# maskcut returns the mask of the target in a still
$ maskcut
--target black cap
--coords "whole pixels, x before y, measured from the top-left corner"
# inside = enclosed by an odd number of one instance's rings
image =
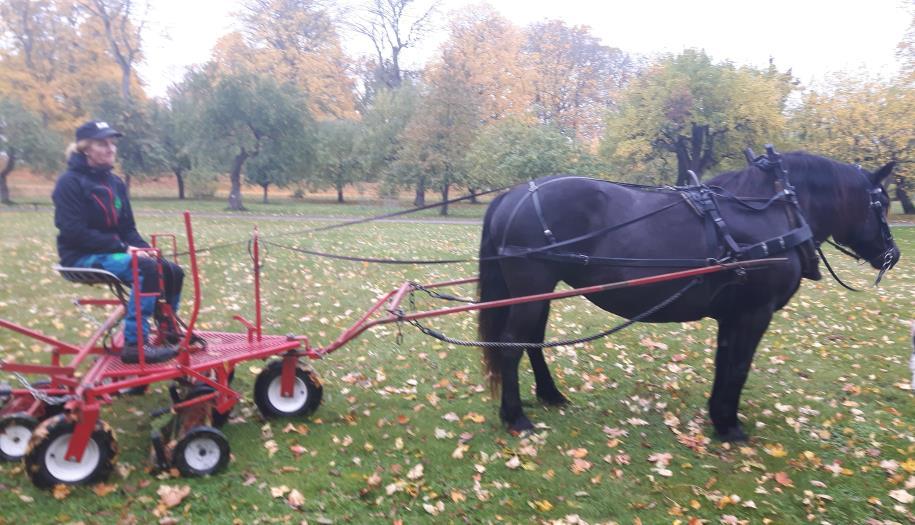
[[[111,127],[106,122],[100,121],[88,121],[76,129],[76,140],[78,141],[86,139],[104,139],[114,137],[122,137],[123,134]]]

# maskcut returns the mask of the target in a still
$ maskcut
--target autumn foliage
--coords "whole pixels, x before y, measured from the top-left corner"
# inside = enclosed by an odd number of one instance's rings
[[[237,29],[219,37],[208,61],[190,68],[161,99],[150,99],[139,76],[148,17],[148,0],[8,0],[0,5],[0,90],[6,121],[34,121],[52,140],[37,140],[26,132],[35,126],[0,134],[0,186],[4,201],[10,201],[6,178],[19,167],[47,170],[55,147],[85,118],[101,118],[126,131],[119,170],[128,177],[174,174],[180,197],[196,173],[229,174],[234,184],[229,207],[242,208],[238,186],[247,182],[264,188],[293,185],[303,191],[333,187],[341,203],[351,185],[372,180],[383,193],[409,190],[418,204],[432,191],[446,198],[455,187],[473,190],[526,180],[561,157],[563,169],[607,178],[659,184],[688,184],[690,170],[701,176],[742,165],[742,149],[772,142],[783,150],[796,148],[873,166],[895,159],[899,167],[890,191],[907,213],[915,213],[909,196],[915,147],[912,28],[897,46],[900,74],[888,80],[835,76],[825,86],[805,87],[791,74],[791,56],[779,57],[764,68],[741,66],[692,48],[661,56],[639,57],[595,36],[589,27],[549,19],[521,27],[486,4],[473,5],[445,14],[440,3],[415,0],[369,0],[346,9],[320,0],[245,0],[236,13]],[[252,144],[285,144],[269,155],[249,146],[243,159],[222,145],[233,138],[208,123],[214,112],[225,115],[258,106],[263,111],[292,103],[300,125],[253,131],[249,117],[235,115],[254,137]],[[251,91],[244,105],[223,99],[224,107],[214,107],[226,79],[242,79],[271,88]],[[444,39],[421,67],[415,61],[437,27]],[[548,162],[509,156],[506,152],[529,149],[544,156]],[[367,54],[348,56],[346,40],[361,41]],[[511,144],[492,130],[510,129]],[[484,163],[506,161],[487,170]]]

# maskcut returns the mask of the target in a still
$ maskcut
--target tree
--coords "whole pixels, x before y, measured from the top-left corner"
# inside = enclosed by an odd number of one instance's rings
[[[246,180],[261,187],[263,192],[263,203],[268,204],[268,190],[269,186],[285,187],[294,182],[302,180],[309,168],[306,163],[312,162],[313,152],[312,139],[304,134],[296,136],[286,136],[282,140],[266,143],[258,155],[249,160],[245,175]]]
[[[703,51],[688,50],[679,55],[664,57],[629,84],[623,92],[618,110],[610,113],[601,152],[606,159],[631,171],[645,173],[662,169],[661,178],[683,186],[691,182],[686,170],[691,170],[701,177],[705,171],[726,160],[742,163],[742,151],[747,145],[778,142],[785,127],[784,108],[793,84],[790,74],[780,73],[772,65],[766,70],[735,67],[729,63],[714,64]],[[671,176],[669,166],[676,165],[675,177]]]
[[[96,85],[117,82],[118,69],[110,58],[100,27],[95,20],[81,16],[77,5],[71,0],[8,0],[0,3],[0,93],[15,96],[28,109],[39,114],[43,124],[63,133],[70,134],[86,117],[86,97]]]
[[[437,185],[441,190],[442,201],[448,200],[450,188],[462,182],[465,174],[463,160],[480,124],[478,100],[454,63],[448,62],[446,54],[441,62],[431,66],[428,74],[429,82],[429,91],[421,100],[413,117],[403,133],[404,146],[397,171],[402,183],[409,182],[416,188],[415,205],[420,206],[425,203],[425,191],[428,185]],[[447,205],[440,207],[441,215],[447,215],[448,209]]]
[[[110,55],[115,61],[120,70],[121,76],[121,96],[126,101],[132,101],[131,90],[133,81],[135,64],[141,60],[141,37],[148,6],[141,0],[78,0],[78,4],[101,24],[103,29],[102,35],[108,47]]]
[[[355,114],[353,82],[347,73],[348,61],[343,52],[334,18],[328,8],[318,0],[246,0],[241,15],[242,30],[222,38],[216,46],[214,60],[221,72],[234,74],[245,73],[269,76],[290,83],[305,93],[311,113],[318,119],[352,118]]]
[[[516,119],[509,119],[485,127],[476,137],[467,155],[468,182],[478,188],[507,186],[512,184],[575,169],[575,151],[570,140],[555,129],[542,125],[530,125]]]
[[[596,144],[603,133],[603,118],[608,109],[616,104],[620,92],[634,73],[635,67],[631,58],[620,50],[602,44],[599,39],[591,34],[587,26],[570,27],[561,21],[555,20],[533,24],[526,29],[525,59],[532,71],[533,108],[541,122],[555,126],[569,136],[583,141],[588,144]]]
[[[498,121],[509,116],[524,118],[532,101],[531,86],[531,75],[522,62],[523,33],[518,28],[487,6],[477,6],[464,10],[451,21],[449,37],[442,49],[443,61],[453,70],[452,74],[474,94],[482,122]]]
[[[903,38],[897,46],[897,57],[900,62],[902,78],[907,80],[911,86],[915,81],[915,3],[910,0],[909,5],[911,20],[908,28]]]
[[[8,183],[9,174],[18,166],[27,165],[37,169],[50,171],[59,167],[63,145],[63,140],[56,133],[47,131],[44,127],[40,115],[30,111],[17,101],[0,95],[0,204],[12,204]]]
[[[155,135],[162,161],[165,167],[175,176],[179,200],[185,199],[186,193],[185,175],[193,168],[193,157],[190,149],[193,142],[198,116],[195,112],[194,104],[179,87],[174,87],[171,91],[168,103],[160,102],[155,102],[150,105],[152,131]]]
[[[199,98],[201,127],[197,148],[198,154],[208,155],[215,162],[223,161],[227,155],[231,157],[229,169],[231,185],[228,204],[230,210],[243,210],[241,192],[242,172],[247,161],[256,157],[263,151],[283,150],[282,146],[284,142],[301,138],[312,125],[311,117],[306,108],[307,102],[302,94],[289,84],[279,84],[271,78],[250,74],[215,76],[194,72],[188,80],[188,89],[192,89]]]
[[[414,115],[420,96],[418,89],[413,86],[411,82],[406,81],[399,88],[382,90],[372,99],[370,104],[363,114],[360,136],[355,145],[355,152],[362,170],[362,175],[365,180],[382,180],[388,188],[399,186],[399,181],[403,178],[399,172],[400,166],[398,162],[402,155],[404,146],[404,131]]]
[[[125,135],[118,141],[118,161],[125,178],[125,183],[129,191],[134,177],[141,175],[156,175],[169,166],[159,132],[152,117],[156,110],[150,102],[123,99],[116,88],[108,83],[95,86],[87,101],[87,109],[91,118],[106,121]]]
[[[437,0],[426,6],[421,6],[414,0],[366,0],[366,3],[350,25],[356,32],[368,38],[375,52],[377,84],[389,88],[398,88],[405,78],[401,57],[402,52],[416,45],[429,30],[438,6]]]
[[[915,134],[911,122],[915,109],[915,91],[901,78],[889,84],[870,80],[862,80],[845,76],[837,76],[832,79],[832,91],[827,93],[812,91],[805,94],[802,105],[792,117],[791,124],[796,140],[806,148],[847,162],[874,165],[896,160],[895,179],[895,197],[899,200],[906,214],[915,213],[915,207],[908,193],[911,188],[912,167],[915,162]]]
[[[338,203],[344,203],[344,191],[345,186],[362,179],[363,169],[359,152],[361,137],[361,127],[358,122],[345,120],[320,122],[317,127],[316,154],[314,185],[319,186],[330,185],[336,190]]]

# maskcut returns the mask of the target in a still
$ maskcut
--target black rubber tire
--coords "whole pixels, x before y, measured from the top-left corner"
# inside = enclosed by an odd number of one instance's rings
[[[215,474],[223,470],[228,464],[230,457],[230,451],[228,439],[222,432],[215,428],[207,426],[198,426],[189,430],[177,443],[172,455],[174,467],[185,477],[197,477]],[[211,465],[204,467],[193,465],[193,460],[189,461],[188,456],[199,452],[202,457],[207,454],[212,454],[215,450],[219,455],[217,461]],[[209,446],[199,447],[201,440]]]
[[[281,381],[282,369],[282,360],[273,360],[258,374],[254,387],[254,400],[264,418],[299,416],[307,416],[313,413],[321,404],[323,393],[323,387],[313,371],[297,367],[295,371],[297,382],[298,394],[306,394],[300,405],[289,407],[279,407],[270,399],[270,390],[272,383]]]
[[[35,429],[39,423],[37,419],[25,413],[14,413],[0,416],[0,461],[18,462],[24,457],[27,446]],[[31,431],[30,436],[8,436],[4,437],[8,427],[14,425],[27,428]],[[4,445],[9,445],[18,448],[22,446],[22,453],[11,451],[8,446],[5,451]]]
[[[24,459],[26,472],[38,488],[51,488],[57,484],[78,485],[97,483],[106,480],[114,468],[118,453],[118,448],[113,429],[99,419],[90,437],[90,446],[94,443],[99,456],[84,475],[62,479],[49,469],[48,458],[58,461],[53,450],[49,450],[59,438],[71,437],[76,425],[67,419],[66,415],[62,414],[43,421],[34,431]],[[84,455],[83,462],[88,458]]]

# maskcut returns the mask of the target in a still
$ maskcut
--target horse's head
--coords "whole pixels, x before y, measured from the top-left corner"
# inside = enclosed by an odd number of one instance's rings
[[[861,176],[851,182],[852,187],[846,194],[850,201],[848,205],[855,208],[866,208],[850,215],[855,219],[847,227],[834,233],[833,237],[836,242],[849,248],[858,258],[866,260],[875,268],[881,270],[880,276],[895,265],[900,257],[900,252],[894,241],[887,221],[890,199],[882,183],[892,173],[895,163],[890,162],[872,174],[859,167],[856,169]]]

